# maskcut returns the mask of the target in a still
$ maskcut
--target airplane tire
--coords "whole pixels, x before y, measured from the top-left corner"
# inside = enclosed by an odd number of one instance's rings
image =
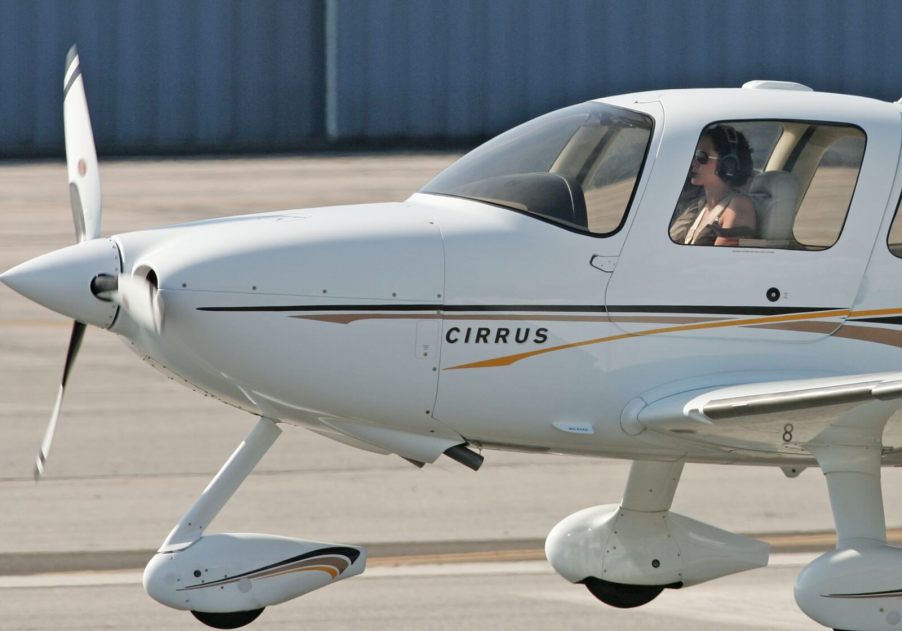
[[[241,627],[251,623],[263,612],[264,608],[254,610],[222,613],[201,612],[192,610],[191,612],[199,621],[208,626],[219,629],[233,629]]]
[[[588,577],[582,581],[590,592],[598,599],[608,605],[619,608],[634,608],[648,603],[658,596],[666,586],[656,586],[634,585],[615,583],[592,577]]]

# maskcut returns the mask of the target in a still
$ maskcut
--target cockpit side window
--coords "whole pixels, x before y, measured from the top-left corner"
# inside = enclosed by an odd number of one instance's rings
[[[860,128],[850,125],[796,121],[728,121],[712,124],[704,129],[697,144],[683,188],[669,227],[671,239],[676,243],[686,245],[717,245],[804,250],[821,250],[831,247],[839,238],[851,203],[865,149],[866,136]]]
[[[627,209],[641,169],[649,139],[649,130],[644,128],[629,127],[617,130],[603,147],[593,164],[588,164],[578,176],[582,186],[586,202],[588,227],[592,233],[611,233],[618,227]]]
[[[461,197],[486,202],[529,214],[573,230],[604,236],[615,233],[623,223],[641,173],[652,134],[653,120],[644,114],[603,104],[591,102],[553,112],[515,128],[472,151],[427,184],[421,192]]]

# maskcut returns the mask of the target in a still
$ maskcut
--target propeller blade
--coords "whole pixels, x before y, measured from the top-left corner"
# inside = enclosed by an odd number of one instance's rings
[[[39,451],[36,457],[34,473],[35,482],[39,480],[43,474],[54,436],[60,413],[66,385],[72,368],[79,351],[86,328],[85,324],[75,321],[72,330],[60,386],[54,408]]]
[[[63,111],[67,165],[70,193],[70,198],[77,241],[82,242],[100,237],[101,220],[101,188],[96,150],[77,49],[74,45],[67,54],[63,84],[64,92]],[[72,330],[60,387],[49,423],[35,461],[34,477],[37,482],[43,475],[59,418],[67,382],[81,346],[87,324],[75,320]]]
[[[101,224],[101,191],[98,164],[93,134],[77,50],[74,45],[68,52],[64,77],[64,121],[66,153],[71,204],[78,242],[99,237]]]

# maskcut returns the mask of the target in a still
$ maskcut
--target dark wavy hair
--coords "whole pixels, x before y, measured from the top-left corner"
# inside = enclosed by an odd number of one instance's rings
[[[750,146],[744,134],[731,127],[729,128],[736,136],[736,153],[738,157],[739,166],[732,176],[724,176],[718,168],[718,176],[733,187],[741,187],[749,180],[753,171],[753,165]],[[720,124],[706,128],[702,136],[710,138],[717,153],[722,158],[731,154],[731,149],[726,125]]]

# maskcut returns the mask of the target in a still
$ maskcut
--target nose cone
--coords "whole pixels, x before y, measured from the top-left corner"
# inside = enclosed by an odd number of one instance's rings
[[[93,239],[43,255],[21,264],[0,275],[0,281],[27,298],[52,310],[81,322],[106,328],[111,325],[116,316],[117,308],[115,304],[94,297],[90,287],[92,279],[99,274],[119,275],[120,269],[120,258],[117,246],[111,239]]]

